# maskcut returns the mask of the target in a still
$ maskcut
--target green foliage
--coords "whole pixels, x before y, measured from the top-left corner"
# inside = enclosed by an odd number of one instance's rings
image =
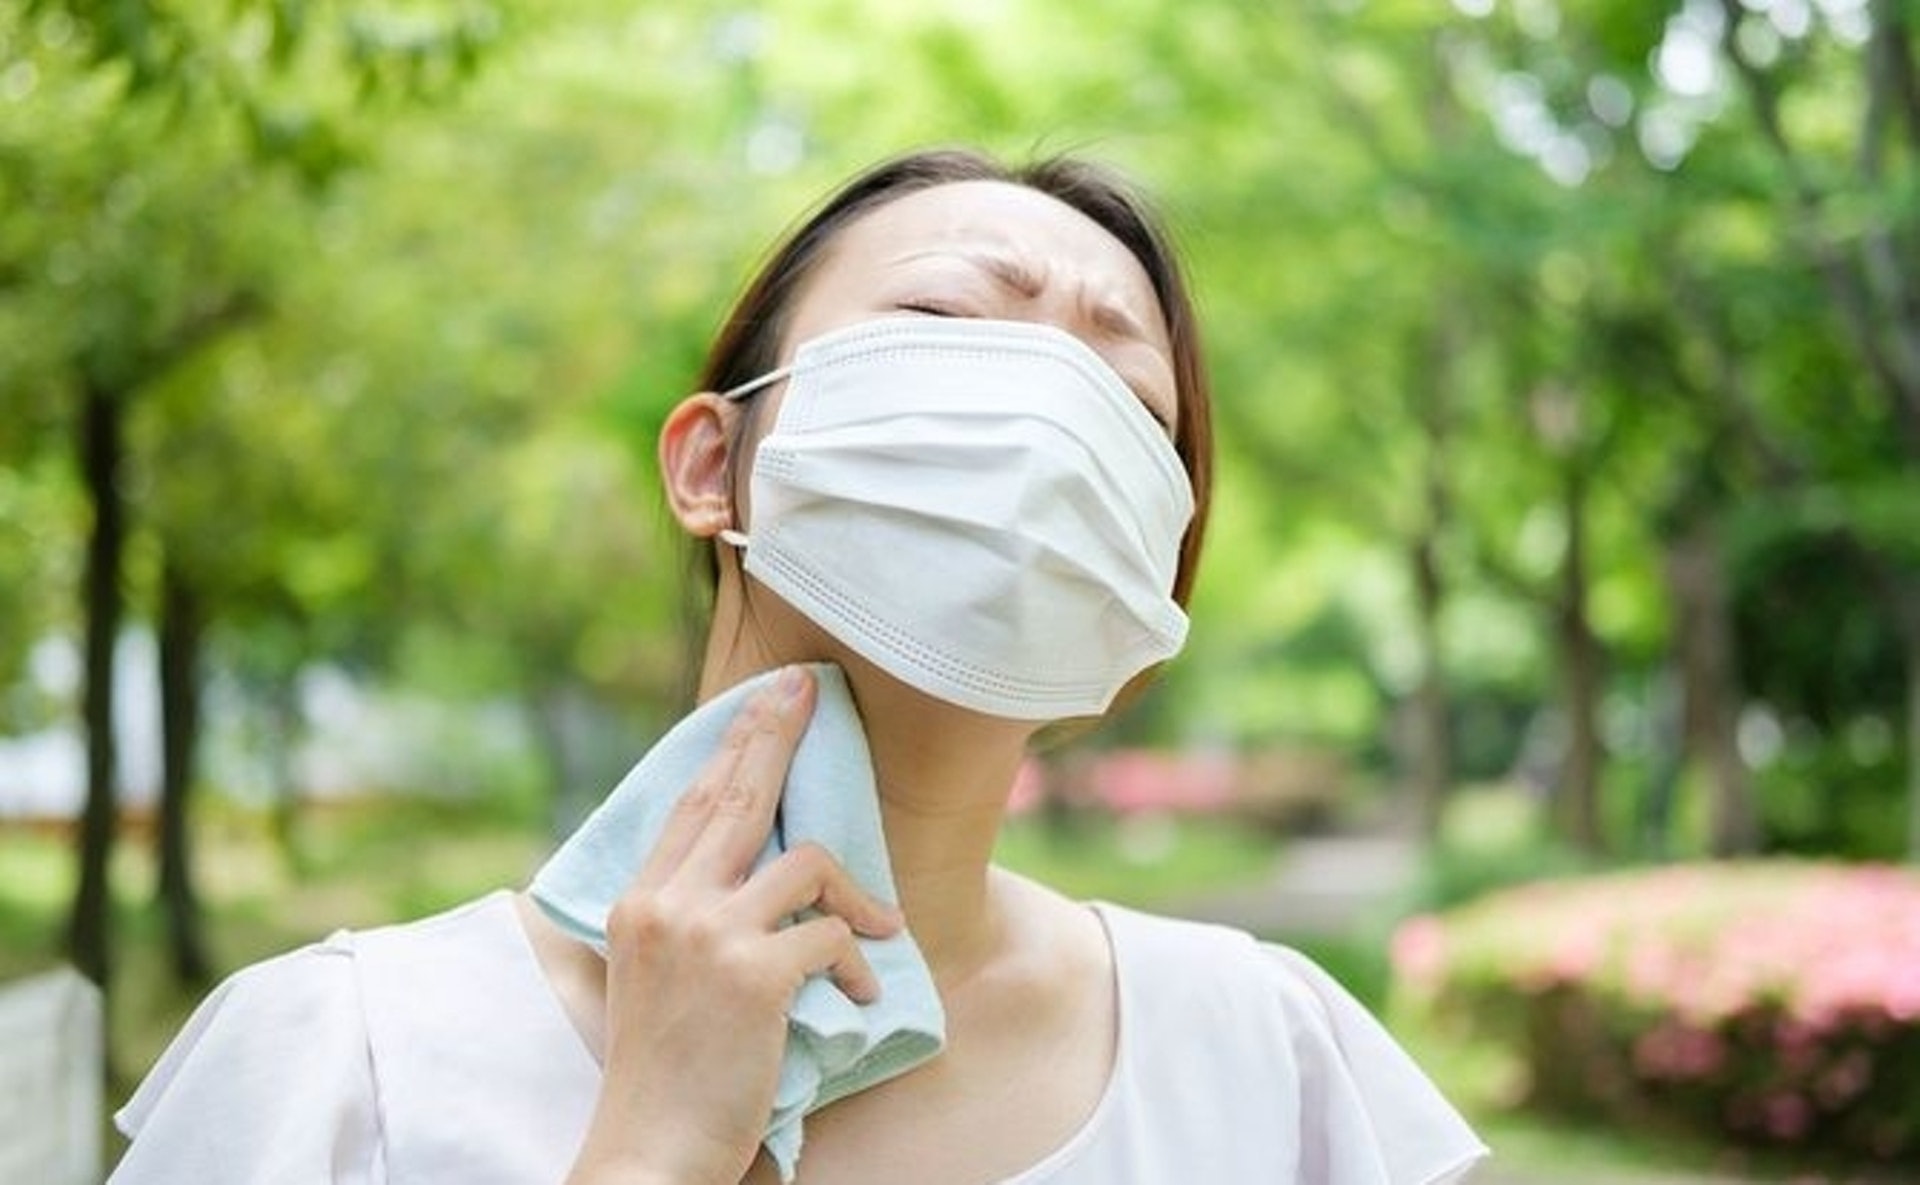
[[[1593,858],[1568,848],[1549,834],[1542,802],[1519,786],[1490,784],[1457,791],[1447,810],[1438,839],[1424,854],[1420,870],[1393,911],[1398,917],[1443,911],[1513,886],[1593,872],[1597,866]]]
[[[1544,836],[1526,845],[1443,844],[1431,851],[1410,893],[1410,900],[1423,908],[1444,909],[1482,897],[1503,888],[1581,874],[1594,868],[1593,860]]]
[[[1830,854],[1865,860],[1898,860],[1905,854],[1904,803],[1896,792],[1904,769],[1890,723],[1875,715],[1857,716],[1830,732],[1808,730],[1787,738],[1779,755],[1757,778],[1757,791],[1769,850],[1805,855]]]
[[[1171,902],[1258,879],[1271,868],[1277,853],[1270,835],[1228,820],[1158,816],[1119,818],[1101,814],[1075,818],[1065,823],[1038,815],[1018,820],[1003,830],[995,860],[1077,899],[1100,900],[1142,908],[1164,907]]]
[[[49,458],[41,457],[18,466],[0,463],[0,688],[12,688],[12,693],[0,697],[0,732],[30,730],[45,723],[54,705],[40,703],[21,677],[32,645],[70,623],[68,604],[60,591],[76,582],[76,556],[57,545],[73,534],[81,512],[70,484]]]
[[[1164,197],[1192,261],[1217,384],[1222,483],[1189,652],[1131,727],[1164,742],[1332,744],[1404,780],[1423,766],[1404,739],[1409,703],[1435,675],[1453,703],[1456,779],[1505,777],[1524,759],[1530,719],[1565,710],[1565,614],[1577,611],[1599,640],[1606,703],[1643,704],[1676,636],[1663,548],[1701,519],[1722,525],[1741,649],[1736,690],[1794,738],[1789,762],[1759,778],[1775,844],[1888,850],[1908,745],[1897,734],[1904,668],[1889,582],[1914,578],[1920,507],[1897,413],[1817,267],[1818,251],[1912,221],[1915,170],[1891,144],[1877,180],[1855,170],[1865,59],[1824,15],[1764,66],[1817,204],[1805,206],[1721,55],[1713,101],[1678,93],[1660,69],[1662,39],[1692,18],[1677,4],[1435,6],[1061,5],[725,4],[42,3],[0,9],[0,684],[15,685],[30,644],[75,622],[70,600],[84,525],[66,440],[79,383],[109,382],[133,401],[136,616],[149,616],[160,559],[188,569],[213,612],[215,659],[266,695],[315,658],[464,698],[512,696],[534,711],[577,695],[628,719],[659,719],[678,701],[686,642],[681,541],[656,504],[652,437],[691,379],[725,301],[776,230],[847,172],[909,144],[960,139],[1017,155],[1069,148],[1116,161]],[[1627,821],[1664,741],[1616,745],[1606,814]],[[1558,864],[1504,853],[1435,870],[1439,898]],[[1871,762],[1852,761],[1849,736],[1892,731]],[[14,696],[9,723],[59,710]],[[1418,596],[1420,559],[1431,560],[1437,606]]]
[[[1391,967],[1386,947],[1377,934],[1370,933],[1363,936],[1312,936],[1289,938],[1286,943],[1311,959],[1365,1006],[1376,1014],[1383,1013],[1388,1006],[1391,987]]]

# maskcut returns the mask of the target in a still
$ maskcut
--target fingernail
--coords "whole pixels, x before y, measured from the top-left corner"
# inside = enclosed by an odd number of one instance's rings
[[[807,675],[805,668],[799,665],[789,665],[780,675],[776,686],[783,698],[790,702],[797,699],[806,687]]]

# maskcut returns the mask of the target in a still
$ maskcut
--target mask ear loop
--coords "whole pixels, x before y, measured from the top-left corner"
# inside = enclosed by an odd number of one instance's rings
[[[728,390],[719,393],[721,398],[737,403],[751,395],[789,376],[793,369],[792,365],[777,368]]]
[[[760,376],[720,393],[720,397],[732,403],[739,403],[756,393],[788,377],[794,368],[790,365],[771,370]],[[719,540],[743,552],[748,549],[750,542],[748,535],[732,528],[724,528],[716,534]]]

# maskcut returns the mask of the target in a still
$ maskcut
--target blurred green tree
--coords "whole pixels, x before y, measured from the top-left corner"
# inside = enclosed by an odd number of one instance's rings
[[[1741,650],[1733,609],[1762,567],[1740,549],[1772,545],[1783,529],[1813,540],[1829,533],[1851,551],[1861,590],[1892,625],[1905,650],[1908,851],[1920,852],[1920,647],[1920,574],[1911,544],[1920,521],[1920,343],[1911,318],[1916,242],[1912,189],[1920,114],[1909,14],[1897,4],[1775,10],[1723,0],[1713,5],[1586,6],[1530,28],[1526,14],[1481,25],[1503,64],[1534,81],[1537,123],[1550,130],[1616,129],[1592,138],[1633,173],[1641,296],[1601,323],[1625,332],[1618,356],[1680,401],[1684,424],[1653,520],[1663,541],[1678,669],[1683,676],[1687,746],[1712,771],[1715,849],[1729,852],[1751,845],[1757,831],[1735,734],[1741,695],[1761,695],[1785,712],[1796,708]],[[1555,145],[1548,134],[1536,150],[1546,162]]]
[[[70,433],[91,519],[82,584],[87,795],[79,836],[79,879],[66,942],[76,966],[104,987],[111,971],[107,871],[116,818],[113,651],[120,630],[131,499],[127,422],[142,394],[199,354],[267,315],[282,243],[263,233],[261,214],[332,178],[352,157],[348,125],[363,93],[427,94],[463,73],[491,26],[471,9],[440,21],[410,19],[403,29],[367,10],[347,10],[325,31],[309,27],[305,4],[150,6],[79,3],[13,3],[0,8],[0,37],[9,48],[9,103],[3,126],[6,225],[0,270],[10,277],[8,322],[39,342],[23,381],[3,388],[36,408],[26,418]],[[167,778],[162,790],[162,896],[173,924],[175,963],[184,975],[204,974],[183,829],[197,723],[198,606],[194,574],[169,555],[163,562],[163,679]]]

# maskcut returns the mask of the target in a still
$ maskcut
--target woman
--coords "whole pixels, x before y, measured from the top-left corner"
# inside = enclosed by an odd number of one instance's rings
[[[644,850],[568,845],[555,862],[619,873],[618,898],[571,913],[560,898],[500,893],[436,919],[325,942],[240,973],[207,1002],[120,1118],[135,1139],[114,1180],[662,1183],[805,1182],[1297,1182],[1306,1185],[1416,1185],[1460,1179],[1485,1151],[1418,1071],[1352,1000],[1300,956],[1229,931],[1073,902],[991,864],[1007,795],[1030,738],[1048,722],[1099,714],[1178,648],[1208,505],[1210,458],[1207,393],[1191,307],[1173,256],[1149,213],[1106,173],[1064,160],[1015,171],[968,152],[927,152],[885,163],[849,184],[778,250],[727,320],[700,385],[665,421],[658,446],[668,505],[690,536],[714,542],[715,603],[698,695],[718,720],[674,785],[612,795],[661,808]],[[797,1129],[773,1127],[796,1056],[797,998],[828,984],[853,1007],[910,1001],[927,975],[930,1039],[944,1045],[837,1101],[808,1097],[803,1159]],[[873,801],[885,852],[852,871],[857,845],[768,847],[802,788],[795,758],[816,708],[863,733]],[[908,942],[913,958],[875,969]]]

